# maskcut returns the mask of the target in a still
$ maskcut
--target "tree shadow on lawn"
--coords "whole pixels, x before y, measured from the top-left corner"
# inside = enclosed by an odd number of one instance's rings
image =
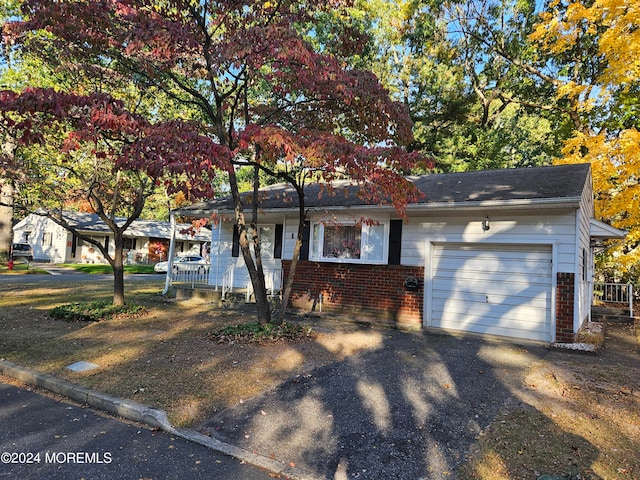
[[[342,361],[291,379],[272,391],[220,413],[198,427],[200,431],[228,442],[299,467],[327,478],[361,478],[452,479],[465,460],[476,439],[499,414],[506,401],[513,398],[513,388],[520,388],[529,365],[548,353],[543,347],[521,348],[510,344],[488,341],[474,337],[461,337],[389,331],[379,349],[350,356]],[[592,454],[580,459],[588,464],[597,454],[583,438],[571,438],[569,442]],[[551,435],[568,435],[551,429],[548,420],[538,426]],[[509,464],[523,460],[506,458],[504,469],[514,469]]]

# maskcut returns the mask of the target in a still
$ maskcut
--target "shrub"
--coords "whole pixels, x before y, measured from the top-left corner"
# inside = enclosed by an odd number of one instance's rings
[[[91,302],[83,302],[63,305],[53,308],[49,314],[51,318],[73,322],[80,321],[94,322],[111,319],[118,316],[134,316],[143,313],[145,309],[143,306],[132,304],[117,306],[108,301],[95,301]]]
[[[209,338],[220,343],[230,342],[247,343],[271,343],[279,341],[292,341],[312,337],[312,327],[303,326],[290,322],[286,321],[280,324],[270,323],[262,324],[258,322],[250,322],[242,324],[226,326],[219,330],[210,334]]]

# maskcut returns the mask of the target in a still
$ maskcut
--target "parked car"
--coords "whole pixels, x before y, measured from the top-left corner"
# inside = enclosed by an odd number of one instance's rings
[[[173,261],[173,272],[176,273],[187,271],[195,271],[198,273],[203,273],[208,270],[209,266],[207,262],[203,257],[194,255],[186,256],[175,257]],[[157,273],[166,273],[168,270],[168,261],[158,262],[154,267],[154,271]]]
[[[34,255],[32,247],[26,243],[13,243],[11,251],[11,258],[15,260],[15,259],[20,258],[26,258],[29,262],[33,261],[33,255]]]

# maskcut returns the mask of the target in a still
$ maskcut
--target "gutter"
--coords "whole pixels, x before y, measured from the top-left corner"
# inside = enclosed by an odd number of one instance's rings
[[[501,200],[457,202],[419,203],[408,204],[406,208],[407,212],[415,212],[449,211],[453,210],[462,211],[474,211],[479,209],[498,208],[509,210],[532,208],[547,209],[572,208],[578,208],[582,197],[574,197],[529,199]],[[395,210],[394,206],[387,204],[378,204],[374,205],[364,204],[319,206],[307,205],[309,211],[328,211],[361,210],[374,210],[378,212],[382,210]],[[233,210],[221,210],[217,209],[209,211],[201,209],[191,211],[186,209],[176,209],[172,213],[197,218],[205,218],[215,214],[234,214]],[[296,206],[285,208],[261,208],[262,213],[295,213],[299,210]]]

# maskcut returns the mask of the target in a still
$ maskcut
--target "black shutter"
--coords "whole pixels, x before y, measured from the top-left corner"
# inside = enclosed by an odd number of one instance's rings
[[[400,265],[401,257],[402,230],[403,220],[391,220],[390,223],[389,242],[388,263],[390,265]]]
[[[305,221],[302,233],[302,245],[299,260],[309,260],[309,250],[310,230],[311,230],[309,221]]]
[[[283,224],[276,224],[275,227],[274,250],[274,258],[282,258],[283,234]]]
[[[233,227],[232,253],[232,257],[239,257],[240,248],[239,241],[240,237],[239,235],[238,226],[234,224]]]

